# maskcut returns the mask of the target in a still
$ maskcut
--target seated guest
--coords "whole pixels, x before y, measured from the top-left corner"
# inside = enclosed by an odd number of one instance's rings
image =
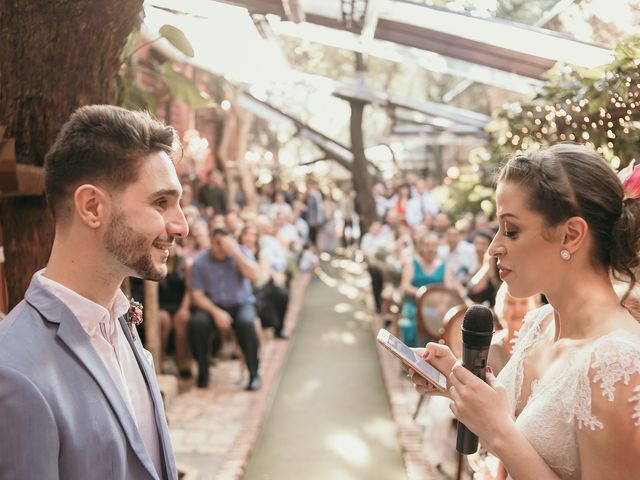
[[[278,214],[283,213],[288,216],[292,214],[292,208],[290,204],[286,200],[285,193],[281,191],[277,191],[274,195],[274,202],[269,206],[268,215],[272,220],[276,220]]]
[[[259,234],[258,230],[255,226],[249,225],[242,230],[239,239],[240,245],[245,247],[250,250],[258,261],[260,270],[258,278],[253,284],[256,301],[257,312],[263,327],[268,328],[273,327],[275,336],[282,339],[286,339],[287,335],[283,332],[285,318],[289,300],[289,296],[288,289],[281,285],[275,283],[272,275],[273,271],[271,264],[268,257],[259,247]]]
[[[190,296],[186,286],[186,281],[188,262],[181,253],[180,248],[174,245],[169,251],[169,256],[167,260],[167,276],[158,283],[158,290],[159,310],[158,315],[161,327],[162,351],[166,352],[171,330],[173,329],[175,334],[175,351],[176,363],[182,378],[191,378],[187,337],[186,332],[190,314]]]
[[[274,225],[268,217],[260,214],[256,219],[255,223],[259,233],[259,248],[270,262],[272,270],[272,277],[277,284],[283,286],[286,284],[286,273],[288,266],[288,257],[286,251],[282,245],[274,235],[275,231]]]
[[[438,248],[438,255],[448,266],[461,283],[466,284],[469,279],[471,274],[477,270],[476,252],[474,246],[462,239],[461,232],[454,226],[448,228],[445,237],[445,243]]]
[[[208,358],[210,351],[212,334],[226,332],[232,327],[245,358],[250,378],[247,389],[254,390],[260,388],[261,383],[258,371],[258,350],[259,342],[254,323],[256,317],[255,298],[252,292],[251,282],[258,280],[259,268],[252,253],[245,247],[239,246],[231,235],[224,229],[213,227],[211,235],[211,247],[196,258],[191,269],[190,278],[190,290],[195,307],[189,322],[188,332],[191,349],[198,364],[198,386],[205,389],[208,385]]]
[[[237,210],[234,208],[230,208],[227,212],[225,216],[225,224],[226,228],[231,234],[235,236],[240,233],[244,226],[243,221],[238,214]]]
[[[473,241],[476,253],[476,260],[479,267],[471,276],[467,284],[467,295],[474,303],[484,303],[493,306],[495,301],[497,290],[501,283],[495,257],[491,257],[487,254],[488,248],[493,238],[493,233],[489,230],[476,231]]]
[[[405,262],[402,273],[402,281],[401,285],[405,298],[402,309],[401,331],[404,343],[410,346],[416,346],[421,339],[416,338],[416,294],[419,288],[431,284],[443,284],[450,288],[459,288],[455,278],[444,262],[437,254],[438,238],[435,233],[429,232],[418,239],[413,257]]]
[[[520,298],[513,297],[507,290],[507,284],[503,283],[498,290],[495,301],[495,306],[494,310],[497,318],[502,328],[493,335],[491,345],[488,363],[496,375],[500,372],[511,356],[513,344],[522,324],[524,318],[527,313],[541,306],[540,295],[536,295],[528,297]]]
[[[190,225],[189,233],[186,239],[184,240],[182,248],[182,256],[190,261],[194,259],[202,252],[210,248],[210,238],[206,222],[202,219],[198,218]]]
[[[276,237],[288,252],[295,253],[299,253],[302,249],[303,241],[295,225],[291,221],[291,215],[281,212],[276,215],[275,221],[277,232]]]

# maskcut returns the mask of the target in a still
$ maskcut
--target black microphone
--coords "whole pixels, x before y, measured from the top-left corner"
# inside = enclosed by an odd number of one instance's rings
[[[485,382],[485,376],[487,361],[494,325],[493,316],[490,309],[482,305],[472,305],[465,313],[462,326],[463,348],[463,366]],[[476,452],[478,447],[478,437],[463,424],[458,421],[456,448],[458,452],[468,455]]]

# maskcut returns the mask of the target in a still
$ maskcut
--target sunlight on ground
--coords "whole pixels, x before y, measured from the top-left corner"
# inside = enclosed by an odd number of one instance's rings
[[[364,466],[371,461],[371,456],[367,445],[359,438],[351,433],[342,431],[330,434],[324,441],[325,446],[349,463],[358,466]]]
[[[371,318],[370,315],[365,312],[361,311],[355,311],[353,315],[356,320],[361,321],[370,321]]]
[[[316,379],[308,379],[299,386],[294,394],[288,396],[288,401],[295,402],[299,402],[309,398],[316,394],[320,389],[322,385],[322,382]]]
[[[354,300],[358,297],[359,291],[360,290],[352,286],[343,284],[343,285],[338,286],[338,291],[349,299]]]
[[[352,305],[345,303],[339,303],[341,304],[337,304],[334,308],[335,313],[345,313],[350,311],[353,309]]]
[[[339,342],[348,345],[353,345],[357,343],[356,337],[352,334],[348,332],[343,332],[331,331],[325,333],[321,336],[321,340],[324,341],[335,342]]]
[[[333,288],[337,286],[338,285],[338,281],[334,278],[328,275],[322,271],[321,270],[318,274],[318,278],[329,287]]]
[[[397,435],[396,426],[393,422],[386,418],[377,418],[367,422],[364,426],[363,429],[366,434],[382,444],[383,445],[388,448],[394,448],[397,444]]]

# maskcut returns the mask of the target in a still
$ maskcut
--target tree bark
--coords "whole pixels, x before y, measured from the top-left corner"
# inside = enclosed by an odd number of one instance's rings
[[[356,193],[356,203],[362,227],[362,231],[366,232],[369,226],[375,221],[377,216],[375,202],[372,190],[372,178],[368,170],[369,164],[365,156],[362,126],[363,114],[365,103],[357,100],[350,100],[351,109],[350,128],[353,158],[353,163],[351,167],[353,185]]]
[[[15,138],[17,163],[42,166],[45,153],[53,143],[60,128],[74,110],[84,104],[111,103],[115,100],[115,75],[119,66],[119,54],[129,34],[139,22],[142,0],[111,0],[107,2],[60,0],[0,0],[0,124],[7,127],[5,138]],[[3,229],[10,308],[20,301],[34,271],[44,266],[49,255],[54,231],[52,219],[45,209],[43,197],[16,197],[0,199],[0,221]]]

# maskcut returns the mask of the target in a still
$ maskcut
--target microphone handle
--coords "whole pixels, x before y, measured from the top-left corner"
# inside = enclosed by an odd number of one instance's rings
[[[467,345],[463,345],[463,366],[485,382],[486,378],[486,369],[489,347],[474,348]],[[478,436],[472,432],[462,423],[458,421],[457,434],[457,439],[456,448],[458,452],[467,455],[475,453],[478,447]]]

